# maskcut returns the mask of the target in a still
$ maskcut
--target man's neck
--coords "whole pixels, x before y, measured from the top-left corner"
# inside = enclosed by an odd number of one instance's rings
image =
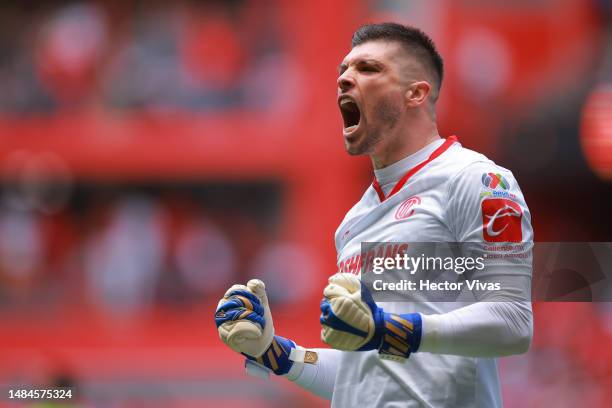
[[[374,169],[377,170],[389,166],[418,151],[434,141],[440,139],[437,128],[435,127],[420,137],[403,136],[397,138],[398,143],[393,143],[389,145],[379,153],[370,155]]]

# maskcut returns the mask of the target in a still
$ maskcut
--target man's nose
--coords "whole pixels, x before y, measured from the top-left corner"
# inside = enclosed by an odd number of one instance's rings
[[[337,81],[338,86],[342,92],[346,92],[354,86],[354,82],[352,77],[351,77],[345,73],[345,74],[340,75]]]

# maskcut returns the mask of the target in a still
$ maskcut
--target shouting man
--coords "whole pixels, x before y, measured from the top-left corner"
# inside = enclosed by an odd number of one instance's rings
[[[443,62],[431,39],[418,29],[393,23],[363,25],[353,34],[351,50],[339,66],[338,103],[344,125],[343,134],[346,151],[352,155],[369,155],[374,171],[374,180],[361,199],[348,213],[336,232],[338,273],[330,277],[321,302],[322,338],[332,349],[304,349],[291,340],[276,336],[263,282],[256,280],[229,288],[216,311],[216,321],[221,339],[234,349],[247,357],[247,372],[272,371],[331,401],[332,407],[502,407],[496,357],[527,352],[532,336],[531,303],[511,294],[529,292],[531,271],[530,257],[513,261],[511,270],[501,268],[501,274],[518,274],[516,292],[488,293],[469,305],[457,302],[376,302],[358,278],[366,258],[361,254],[362,242],[476,242],[494,248],[502,243],[529,243],[533,241],[530,214],[518,185],[511,172],[495,164],[484,156],[462,147],[456,137],[440,138],[436,123],[436,106],[443,78]]]

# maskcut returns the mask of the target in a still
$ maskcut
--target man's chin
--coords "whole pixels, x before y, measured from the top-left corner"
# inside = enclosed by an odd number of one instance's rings
[[[377,140],[370,140],[367,135],[361,135],[361,136],[352,140],[348,139],[345,139],[345,148],[348,154],[352,156],[366,155],[371,153],[375,144],[376,144]]]
[[[345,142],[345,148],[348,154],[352,156],[356,156],[363,155],[367,153],[362,145],[362,144],[353,143]]]

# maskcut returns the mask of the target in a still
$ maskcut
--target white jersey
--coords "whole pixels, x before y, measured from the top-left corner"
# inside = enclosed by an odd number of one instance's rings
[[[363,260],[361,254],[361,242],[532,242],[533,238],[529,212],[521,192],[511,172],[497,165],[482,155],[462,147],[454,137],[434,142],[412,155],[386,168],[375,171],[376,179],[360,200],[348,213],[336,232],[338,271],[359,274]],[[403,363],[380,359],[377,350],[365,352],[343,352],[338,366],[332,400],[332,407],[497,407],[502,406],[496,359],[467,357],[420,352],[414,353]],[[460,308],[462,304],[433,302],[428,303],[378,302],[386,312],[404,313],[441,314]]]

